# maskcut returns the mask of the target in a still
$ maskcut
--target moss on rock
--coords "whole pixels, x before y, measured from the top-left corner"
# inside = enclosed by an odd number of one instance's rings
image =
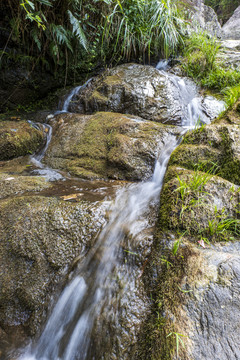
[[[71,262],[76,257],[82,258],[94,241],[95,237],[105,220],[100,202],[94,204],[84,201],[72,203],[42,196],[22,196],[11,199],[0,200],[0,234],[1,238],[0,249],[0,278],[1,282],[0,299],[0,326],[4,329],[12,325],[23,325],[30,334],[35,334],[43,318],[44,313],[47,309],[50,294],[53,286],[58,277]]]
[[[63,114],[58,115],[52,121],[53,129],[53,137],[47,152],[43,161],[48,165],[54,168],[63,169],[74,175],[84,178],[105,178],[135,180],[141,180],[150,177],[153,171],[156,159],[159,155],[164,143],[166,136],[170,133],[178,133],[177,129],[170,126],[166,126],[131,116],[117,113],[100,112],[93,115]]]
[[[31,154],[37,150],[44,141],[44,135],[42,131],[35,128],[31,126],[28,122],[22,121],[17,122],[15,121],[2,121],[0,124],[0,160],[7,160],[12,158],[26,155]]]

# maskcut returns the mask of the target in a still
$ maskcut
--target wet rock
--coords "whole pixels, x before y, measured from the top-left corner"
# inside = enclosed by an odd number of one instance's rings
[[[30,123],[23,121],[15,122],[17,121],[2,121],[0,124],[0,160],[7,160],[16,157],[22,156],[33,153],[43,144],[44,140],[44,134],[41,128],[37,128],[33,127]]]
[[[224,40],[226,41],[222,41],[220,50],[217,55],[217,59],[220,63],[223,66],[227,69],[231,68],[234,70],[240,71],[240,40]]]
[[[195,360],[213,359],[222,360],[234,360],[239,358],[240,354],[240,344],[239,340],[240,328],[239,324],[240,316],[240,308],[238,300],[240,293],[239,279],[240,269],[240,258],[239,254],[240,246],[238,242],[225,245],[218,244],[202,250],[193,245],[183,241],[182,248],[179,252],[179,255],[184,256],[184,263],[179,273],[179,267],[175,264],[173,265],[176,276],[177,285],[174,289],[178,295],[174,297],[176,303],[166,300],[165,314],[172,325],[168,324],[170,330],[181,334],[181,339],[183,343],[179,344],[177,357],[176,350],[176,339],[174,333],[172,343],[166,344],[166,339],[163,339],[168,355],[168,359]],[[179,257],[177,262],[182,262]]]
[[[240,38],[240,5],[234,12],[232,16],[224,25],[222,29],[223,34],[223,38],[226,39],[239,40]]]
[[[81,91],[77,95],[73,97],[72,102],[69,107],[69,111],[76,113],[84,113],[88,114],[98,111],[108,111],[136,115],[146,119],[169,124],[181,124],[181,120],[184,116],[182,106],[182,102],[178,86],[169,78],[167,74],[161,73],[156,69],[150,66],[145,66],[137,64],[118,65],[115,69],[108,70],[99,77],[93,80]]]
[[[170,160],[170,165],[175,165],[187,168],[188,169],[195,169],[197,165],[205,166],[205,169],[210,169],[214,163],[216,166],[217,173],[222,177],[240,186],[240,134],[239,125],[235,124],[229,125],[230,120],[237,122],[236,114],[232,109],[226,116],[226,123],[222,120],[215,124],[205,126],[186,135],[182,145],[177,148],[173,153]]]
[[[50,183],[45,180],[45,179],[40,177],[26,176],[19,176],[15,174],[14,175],[6,173],[0,173],[0,199],[2,199],[9,196],[14,196],[22,194],[28,192],[39,192],[39,191],[50,187]]]
[[[63,114],[57,115],[51,122],[53,129],[53,137],[49,147],[44,158],[44,163],[53,168],[63,169],[73,175],[85,178],[105,178],[135,180],[140,180],[148,178],[151,176],[156,161],[164,145],[166,137],[169,133],[178,133],[177,129],[170,126],[166,126],[131,116],[114,113],[101,112],[94,115]]]
[[[4,329],[13,326],[23,326],[28,334],[34,334],[38,329],[49,302],[49,296],[57,279],[76,256],[82,257],[93,243],[94,239],[104,222],[105,203],[90,203],[86,201],[81,201],[73,203],[62,201],[56,198],[49,198],[41,196],[21,196],[14,199],[9,198],[0,201],[0,232],[1,236],[0,253],[0,276],[1,280],[0,301],[0,326]]]

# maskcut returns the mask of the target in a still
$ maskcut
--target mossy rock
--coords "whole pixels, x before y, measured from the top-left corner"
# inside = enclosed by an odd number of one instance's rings
[[[28,334],[34,334],[38,330],[49,301],[49,297],[58,278],[78,255],[80,260],[93,244],[98,233],[105,220],[102,202],[94,203],[83,201],[72,203],[53,198],[41,196],[20,196],[13,199],[9,198],[0,201],[0,275],[1,279],[0,300],[0,325],[4,330],[11,326],[23,326]]]
[[[208,125],[186,134],[182,144],[172,153],[169,164],[171,165],[180,166],[189,169],[195,169],[197,165],[205,165],[205,170],[209,170],[215,163],[217,170],[218,175],[240,186],[240,129],[238,125],[228,125],[224,123]]]
[[[14,175],[6,173],[0,173],[0,199],[2,199],[11,196],[18,195],[28,192],[32,192],[32,193],[41,191],[41,190],[49,188],[51,185],[51,183],[47,182],[46,179],[40,177],[34,176],[21,176],[14,174]]]
[[[91,81],[74,96],[70,104],[69,111],[76,113],[89,114],[99,111],[122,113],[140,116],[148,120],[152,120],[158,122],[179,125],[181,124],[183,115],[182,102],[178,87],[164,74],[160,72],[152,66],[146,66],[138,64],[124,64],[106,71],[100,76]]]
[[[234,238],[234,234],[226,223],[226,229],[222,230],[221,225],[228,219],[233,219],[237,218],[239,209],[239,196],[238,187],[231,183],[217,176],[202,172],[198,170],[194,171],[171,167],[167,170],[171,175],[166,174],[168,182],[165,182],[161,195],[161,201],[159,215],[159,219],[162,229],[177,231],[181,233],[187,232],[189,235],[198,236],[206,236],[209,241],[214,240],[220,240]]]
[[[35,153],[44,142],[44,134],[41,129],[37,129],[27,122],[23,121],[2,121],[0,124],[0,160],[6,160],[25,155]]]
[[[107,178],[125,180],[142,180],[148,178],[152,175],[156,160],[164,147],[165,140],[169,134],[176,134],[179,130],[171,126],[166,126],[131,116],[117,113],[100,112],[93,115],[63,114],[57,115],[51,122],[53,129],[53,137],[45,156],[43,162],[53,168],[61,169],[67,171],[72,175],[84,178]]]

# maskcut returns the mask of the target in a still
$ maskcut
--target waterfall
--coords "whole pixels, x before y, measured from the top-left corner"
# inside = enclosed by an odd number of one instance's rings
[[[92,327],[96,318],[99,314],[103,305],[107,297],[112,296],[109,292],[109,276],[118,263],[118,250],[120,245],[124,239],[126,232],[131,236],[135,235],[137,231],[136,224],[137,220],[144,214],[152,201],[156,201],[159,197],[168,161],[171,154],[178,142],[175,136],[170,135],[166,142],[165,149],[161,154],[156,164],[152,179],[146,182],[130,185],[120,190],[111,209],[111,215],[107,224],[100,234],[96,244],[84,261],[74,278],[62,293],[35,348],[21,358],[21,360],[55,360],[59,359],[68,360],[80,359],[82,360],[87,359],[88,349]],[[63,348],[62,344],[66,344]]]
[[[60,112],[68,112],[68,109],[73,97],[86,87],[92,80],[92,78],[88,79],[83,85],[78,86],[72,89],[68,96],[66,98],[63,104],[62,109]]]
[[[95,356],[90,354],[92,332],[96,321],[105,308],[109,306],[113,294],[111,286],[112,279],[111,274],[121,267],[122,259],[120,250],[125,241],[126,237],[134,238],[139,231],[138,222],[149,209],[152,204],[157,207],[167,165],[172,152],[177,146],[179,141],[176,136],[169,135],[165,143],[165,147],[157,160],[152,178],[145,182],[128,185],[118,191],[115,201],[111,205],[109,220],[99,235],[96,243],[82,262],[72,274],[72,279],[64,289],[55,306],[37,343],[24,351],[24,354],[18,359],[23,360],[94,360]],[[197,124],[199,118],[205,118],[201,103],[196,100],[195,88],[189,88],[184,80],[173,75],[169,75],[182,95],[183,105],[187,115],[182,119],[183,133]],[[124,275],[119,269],[119,276],[125,276],[127,281],[124,289],[125,293],[131,291],[127,279],[131,277],[131,269],[126,266]],[[77,87],[70,93],[63,106],[63,111],[67,111],[68,107],[73,96],[80,91],[81,87]],[[158,69],[162,69],[168,64],[160,63]]]

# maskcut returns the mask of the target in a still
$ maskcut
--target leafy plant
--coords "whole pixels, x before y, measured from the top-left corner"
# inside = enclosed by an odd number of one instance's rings
[[[179,355],[179,348],[180,344],[184,349],[185,347],[183,340],[182,341],[181,337],[187,337],[184,335],[176,332],[172,332],[168,334],[167,337],[174,336],[175,338],[176,344],[176,348],[177,358]]]
[[[216,236],[220,236],[221,239],[226,239],[225,235],[228,231],[228,233],[232,233],[232,235],[240,236],[240,220],[232,218],[230,218],[224,215],[224,209],[221,213],[217,215],[217,211],[215,211],[216,216],[212,220],[208,220],[208,227],[204,229],[204,231],[202,232],[209,234],[210,237]]]

